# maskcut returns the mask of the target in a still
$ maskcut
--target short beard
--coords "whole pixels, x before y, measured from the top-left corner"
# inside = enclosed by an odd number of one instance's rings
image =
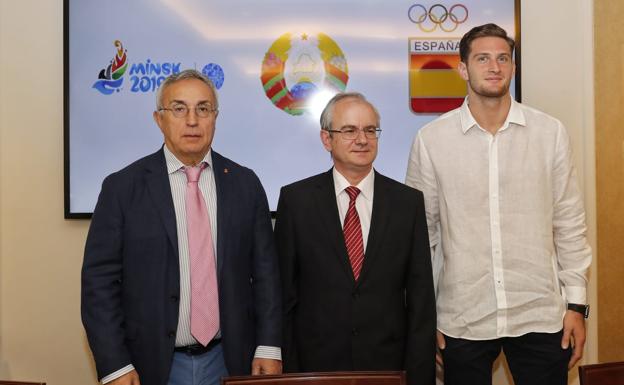
[[[469,80],[469,86],[474,93],[480,96],[490,98],[498,98],[503,97],[509,93],[510,84],[508,83],[504,85],[500,88],[494,90],[490,90],[483,87],[477,87]]]

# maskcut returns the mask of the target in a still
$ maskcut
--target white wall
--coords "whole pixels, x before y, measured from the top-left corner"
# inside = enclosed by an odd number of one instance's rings
[[[523,102],[559,118],[567,128],[571,136],[579,179],[585,198],[588,226],[588,234],[592,249],[596,251],[595,167],[594,139],[593,50],[593,0],[522,0],[521,8],[522,58],[522,93]],[[596,294],[596,267],[592,265],[588,299],[592,306],[592,314],[588,323],[588,336],[583,363],[593,363],[598,361]],[[510,375],[502,368],[497,369],[495,379],[496,385],[511,384]],[[578,384],[577,368],[570,372],[569,384]]]
[[[79,273],[88,221],[68,221],[63,219],[63,111],[62,0],[0,0],[0,379],[43,380],[50,385],[81,385],[96,384],[93,366],[79,318]],[[594,175],[593,159],[592,28],[591,2],[587,0],[522,0],[523,98],[525,102],[561,118],[571,131],[578,167],[586,196],[591,241],[595,240]],[[587,356],[592,363],[597,357],[595,319],[591,322]],[[496,384],[506,384],[504,372],[498,370]],[[595,279],[592,283],[592,293],[595,297]]]
[[[64,221],[63,216],[63,111],[62,0],[26,0],[20,1],[0,0],[0,379],[45,380],[51,385],[96,384],[79,316],[79,275],[87,221]]]

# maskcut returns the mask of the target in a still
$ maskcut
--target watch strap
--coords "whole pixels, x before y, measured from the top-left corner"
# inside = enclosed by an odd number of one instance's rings
[[[570,310],[583,314],[584,318],[588,318],[589,316],[589,312],[590,306],[588,305],[568,303],[567,305],[567,309]]]

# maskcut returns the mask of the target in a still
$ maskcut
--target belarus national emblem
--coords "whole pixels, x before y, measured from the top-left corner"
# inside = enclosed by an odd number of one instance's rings
[[[289,32],[277,38],[266,53],[262,63],[261,80],[266,95],[274,105],[291,115],[301,115],[307,107],[307,103],[313,95],[321,91],[340,92],[345,90],[348,79],[348,69],[346,60],[342,51],[335,41],[324,34],[292,36]]]

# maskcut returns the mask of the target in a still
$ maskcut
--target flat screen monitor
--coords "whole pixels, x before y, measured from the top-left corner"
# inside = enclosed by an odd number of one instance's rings
[[[156,108],[155,91],[166,76],[192,67],[210,77],[218,88],[219,112],[212,149],[254,170],[265,187],[271,210],[276,210],[280,186],[329,170],[333,162],[319,140],[319,115],[327,100],[337,92],[356,91],[363,93],[381,114],[379,153],[373,167],[380,172],[399,181],[404,180],[410,146],[415,133],[425,124],[444,112],[460,105],[466,92],[466,85],[457,72],[459,38],[472,27],[489,22],[497,23],[519,42],[519,0],[465,0],[461,2],[358,0],[327,1],[171,0],[131,0],[120,2],[93,0],[65,0],[65,217],[70,218],[88,218],[93,212],[104,177],[163,146],[163,138],[151,115]],[[517,71],[511,94],[520,99],[519,43],[516,50]]]

